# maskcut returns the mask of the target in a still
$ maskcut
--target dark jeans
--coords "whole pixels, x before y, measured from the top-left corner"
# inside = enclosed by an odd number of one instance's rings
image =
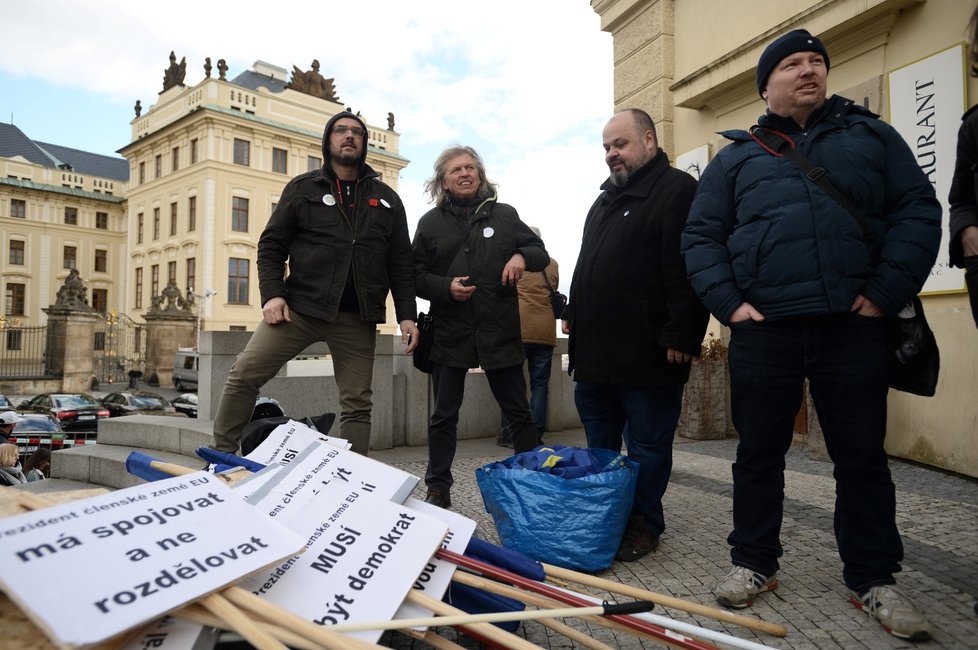
[[[895,522],[895,491],[883,446],[886,428],[887,400],[886,354],[883,319],[847,314],[769,322],[745,322],[732,324],[729,358],[733,423],[741,436],[733,469],[734,529],[729,538],[732,562],[770,576],[779,568],[778,558],[784,553],[779,539],[783,513],[785,456],[792,443],[793,421],[803,395],[803,381],[807,377],[829,455],[833,459],[836,494],[834,527],[846,585],[855,590],[894,582],[893,574],[899,571],[904,549]]]
[[[434,398],[434,406],[429,425],[428,436],[428,448],[429,462],[425,477],[427,487],[446,490],[454,484],[451,469],[456,449],[459,412],[462,403],[467,369],[432,363],[432,383]],[[485,371],[492,394],[510,423],[510,430],[514,435],[514,452],[518,453],[531,450],[537,446],[539,437],[532,419],[526,396],[526,385],[521,364],[505,368]]]
[[[589,447],[611,449],[620,452],[623,435],[627,424],[626,444],[629,458],[639,464],[635,495],[631,510],[632,515],[643,515],[647,529],[660,537],[665,528],[662,498],[667,488],[672,466],[672,445],[682,406],[683,384],[657,388],[628,388],[614,385],[577,382],[575,388],[575,402],[584,427]]]
[[[551,374],[554,347],[540,344],[533,344],[525,343],[523,347],[526,358],[530,384],[530,408],[533,420],[541,437],[546,430],[548,403],[548,387]],[[506,437],[510,437],[506,416],[503,414],[501,420],[501,432]]]

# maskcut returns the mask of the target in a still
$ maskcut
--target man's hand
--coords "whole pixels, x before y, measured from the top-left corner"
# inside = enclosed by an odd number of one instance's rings
[[[689,362],[692,357],[691,355],[671,348],[667,348],[667,361],[670,363],[682,363]]]
[[[855,299],[850,311],[859,313],[860,315],[870,317],[882,317],[885,315],[883,311],[870,300],[861,294]]]
[[[399,326],[401,333],[401,341],[405,346],[405,354],[411,354],[417,346],[420,334],[420,332],[417,328],[416,323],[412,320],[404,320],[399,322]]]
[[[476,290],[476,286],[465,286],[462,284],[462,280],[468,280],[470,276],[459,276],[453,278],[450,287],[450,295],[453,301],[464,302],[468,301]]]
[[[287,303],[283,297],[274,297],[264,304],[262,309],[264,321],[270,325],[275,325],[284,322],[291,322],[289,309]]]
[[[523,275],[525,270],[525,260],[522,254],[517,252],[513,254],[505,266],[502,273],[501,282],[504,285],[513,284],[514,286]]]
[[[570,335],[571,326],[569,320],[561,320],[561,330],[563,334]]]
[[[968,226],[961,230],[960,235],[963,251],[964,256],[973,256],[978,255],[978,226]]]
[[[748,320],[759,321],[765,320],[764,316],[750,304],[744,301],[733,313],[730,317],[729,322],[732,323],[740,322]]]

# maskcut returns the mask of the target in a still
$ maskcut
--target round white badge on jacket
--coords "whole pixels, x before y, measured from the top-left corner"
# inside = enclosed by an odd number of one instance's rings
[[[484,238],[491,238],[494,234],[494,229],[491,227],[485,227],[483,231],[483,234]]]
[[[322,200],[325,205],[329,206],[333,206],[337,203],[335,197],[331,194],[324,195]]]

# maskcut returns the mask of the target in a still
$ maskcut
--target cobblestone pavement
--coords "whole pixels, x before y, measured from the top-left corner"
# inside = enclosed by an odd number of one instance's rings
[[[794,446],[787,457],[785,517],[781,535],[784,549],[777,591],[760,596],[752,608],[739,611],[788,627],[784,639],[756,633],[736,626],[657,607],[655,613],[776,648],[796,650],[821,649],[978,648],[978,616],[974,610],[978,589],[978,481],[891,459],[891,469],[897,490],[897,517],[905,548],[905,558],[898,582],[928,614],[935,630],[931,642],[914,644],[888,635],[879,624],[849,603],[833,534],[834,485],[831,464],[809,459],[803,449]],[[667,529],[658,550],[635,563],[616,562],[599,576],[714,607],[711,588],[730,566],[726,539],[731,525],[732,491],[730,467],[735,454],[736,440],[694,441],[679,438],[674,448],[674,470],[664,501]],[[489,439],[460,442],[453,470],[455,481],[451,496],[456,511],[477,521],[477,536],[499,543],[491,517],[485,512],[474,474],[475,469],[506,454]],[[373,457],[422,477],[426,466],[426,447],[394,449],[371,453]],[[563,621],[616,648],[653,648],[658,644],[568,619]],[[519,633],[541,647],[570,648],[576,644],[537,623],[526,622]],[[551,444],[583,445],[583,431],[573,430],[547,437]],[[396,648],[421,648],[427,645],[398,634],[387,634],[384,643]],[[474,642],[451,629],[439,628],[441,634],[465,647],[477,647]],[[414,495],[424,498],[423,483]]]

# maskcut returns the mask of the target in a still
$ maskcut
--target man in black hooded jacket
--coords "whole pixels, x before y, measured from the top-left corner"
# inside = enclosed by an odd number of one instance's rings
[[[406,353],[411,353],[419,336],[414,322],[416,307],[411,244],[403,204],[395,191],[379,180],[378,174],[366,164],[366,126],[360,118],[346,111],[333,116],[325,127],[322,149],[325,162],[321,169],[296,176],[287,185],[258,242],[257,262],[263,319],[230,370],[213,427],[216,449],[237,453],[243,426],[249,421],[259,388],[276,374],[283,364],[314,342],[326,341],[332,356],[340,403],[340,436],[351,442],[353,451],[366,455],[369,450],[373,362],[377,324],[386,321],[386,294],[391,291]]]

